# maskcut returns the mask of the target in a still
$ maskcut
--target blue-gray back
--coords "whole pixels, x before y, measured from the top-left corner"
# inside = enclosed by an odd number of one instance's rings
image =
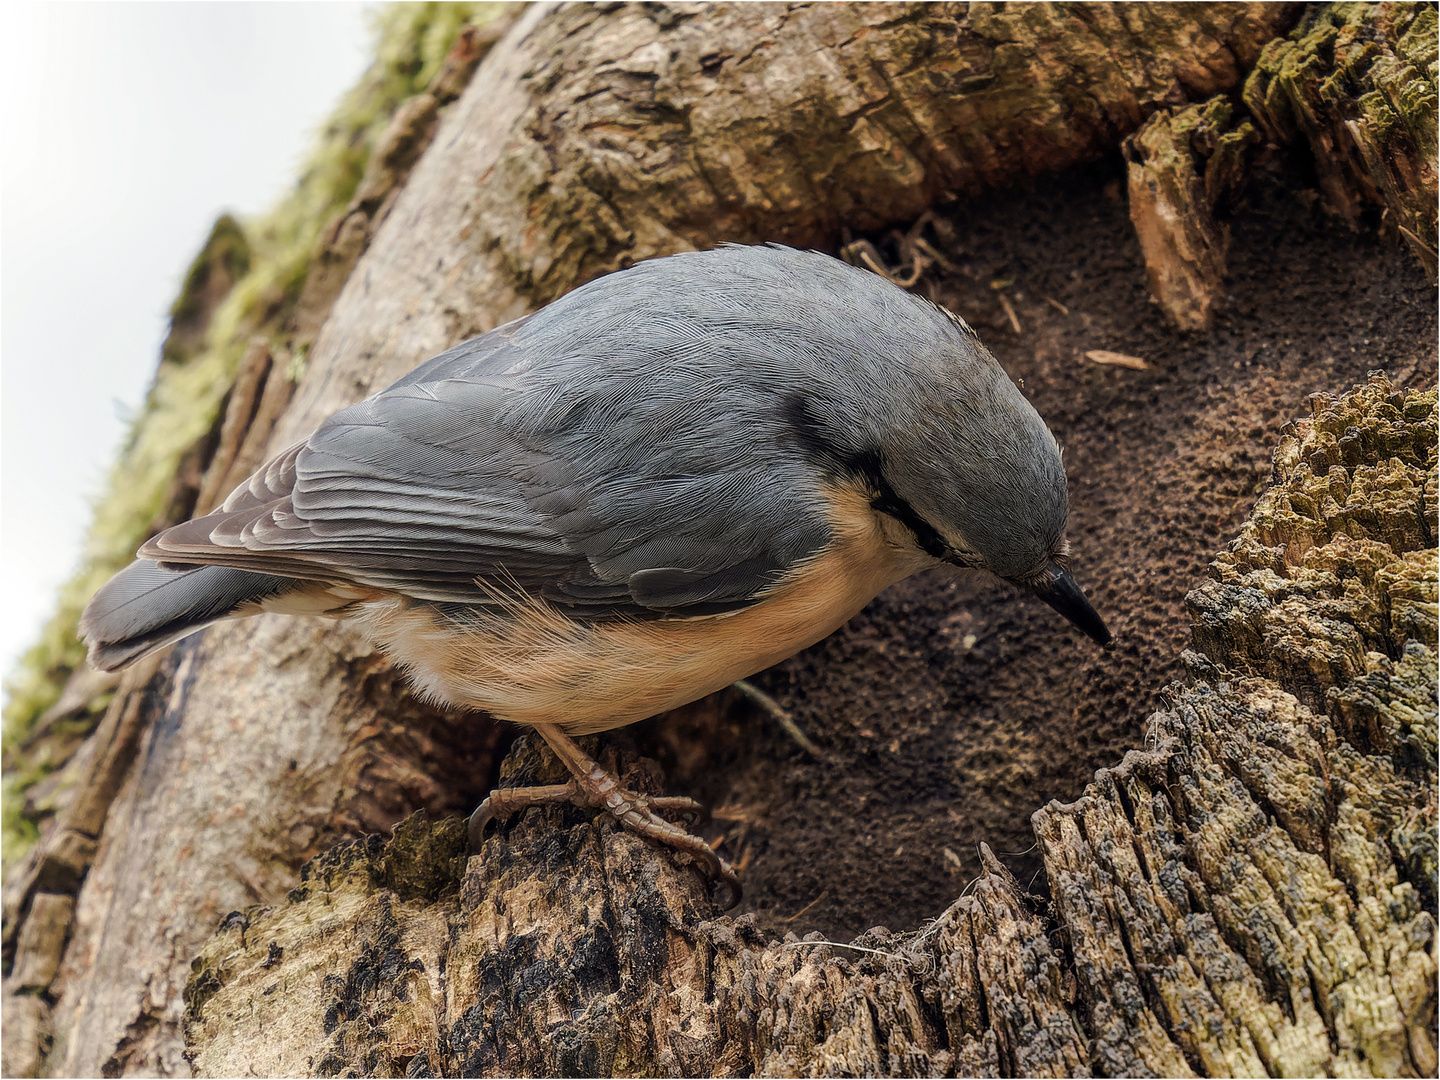
[[[519,586],[591,616],[723,610],[748,603],[827,543],[826,487],[878,460],[925,517],[949,522],[971,544],[1015,553],[1017,567],[1057,541],[1064,524],[1064,480],[1053,438],[995,362],[958,321],[885,281],[822,255],[781,248],[730,247],[647,262],[588,284],[542,310],[439,355],[384,391],[331,417],[260,485],[232,495],[211,531],[215,544],[236,550],[232,565],[299,575],[345,577],[436,601],[477,602],[487,594],[474,580]],[[1034,515],[1007,504],[1038,501]]]

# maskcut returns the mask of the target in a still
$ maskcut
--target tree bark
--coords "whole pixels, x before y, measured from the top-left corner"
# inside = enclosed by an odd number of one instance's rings
[[[917,935],[869,934],[847,953],[819,943],[769,942],[748,922],[714,918],[700,878],[639,840],[575,812],[526,815],[466,868],[453,819],[485,786],[500,736],[490,725],[424,708],[378,654],[345,627],[268,616],[216,627],[127,678],[74,769],[87,790],[7,887],[7,937],[17,954],[6,991],[29,1026],[5,1044],[7,1073],[411,1073],[439,1072],[1015,1072],[1434,1071],[1434,931],[1422,829],[1435,804],[1405,817],[1434,768],[1433,654],[1394,630],[1434,643],[1434,582],[1399,511],[1363,525],[1374,540],[1360,577],[1372,608],[1411,612],[1408,623],[1371,619],[1354,645],[1320,585],[1280,564],[1224,562],[1217,584],[1236,589],[1199,613],[1197,683],[1154,719],[1157,743],[1101,777],[1078,803],[1041,810],[1035,823],[1055,906],[1044,912],[989,854],[975,887]],[[401,110],[354,203],[329,232],[291,332],[316,334],[295,399],[265,407],[259,350],[213,467],[227,476],[431,355],[631,261],[727,240],[836,246],[842,233],[906,224],[943,199],[1054,172],[1111,151],[1157,109],[1238,90],[1263,48],[1299,14],[1289,5],[625,5],[528,8],[448,109],[441,94]],[[1396,475],[1352,484],[1358,506],[1417,506],[1405,521],[1433,522],[1433,452],[1433,404],[1372,385],[1292,439],[1297,460],[1311,461],[1326,431],[1403,429]],[[542,776],[551,765],[526,742],[506,762],[507,782]],[[1327,515],[1298,547],[1327,548],[1339,529]],[[1290,508],[1320,504],[1294,468]],[[1256,534],[1272,547],[1298,534],[1290,519]],[[367,838],[421,807],[388,843]],[[1247,745],[1303,748],[1247,759]],[[1385,458],[1349,459],[1339,466],[1383,470]]]
[[[1327,8],[1306,21],[1303,31],[1270,42],[1244,84],[1243,99],[1252,117],[1232,124],[1233,108],[1223,94],[1202,105],[1156,112],[1126,143],[1131,213],[1144,253],[1152,293],[1173,323],[1182,330],[1208,329],[1225,292],[1225,253],[1230,238],[1217,206],[1243,178],[1245,147],[1256,140],[1256,123],[1274,145],[1307,144],[1327,208],[1354,230],[1367,209],[1383,208],[1382,221],[1402,237],[1430,276],[1436,273],[1437,188],[1436,153],[1435,11],[1400,3]]]
[[[1437,174],[1436,85],[1435,66],[1437,23],[1435,10],[1402,4],[1377,4],[1348,9],[1335,5],[1312,23],[1305,34],[1271,42],[1247,80],[1242,98],[1255,119],[1274,142],[1305,141],[1312,151],[1320,188],[1331,208],[1354,229],[1366,207],[1384,206],[1389,227],[1396,229],[1432,277],[1436,271]]]
[[[576,811],[530,811],[466,863],[464,823],[414,817],[381,838],[341,845],[310,864],[286,902],[233,914],[203,949],[187,986],[186,1037],[200,1074],[597,1075],[1432,1075],[1436,1067],[1434,875],[1436,562],[1433,536],[1436,392],[1401,394],[1380,377],[1300,422],[1276,450],[1277,477],[1240,536],[1187,601],[1196,621],[1195,681],[1150,718],[1149,744],[1098,775],[1079,801],[1040,808],[1032,820],[1052,892],[1057,935],[987,848],[985,875],[918,933],[871,932],[846,945],[809,938],[767,942],[748,919],[712,918],[703,877],[607,821]],[[557,782],[558,769],[529,746],[510,757],[508,783]]]

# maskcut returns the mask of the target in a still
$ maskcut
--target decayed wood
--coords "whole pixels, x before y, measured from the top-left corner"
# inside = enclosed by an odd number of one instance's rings
[[[1432,4],[1389,3],[1313,6],[1295,34],[1269,43],[1245,85],[1243,102],[1273,144],[1308,143],[1327,205],[1354,229],[1365,206],[1383,205],[1396,230],[1432,275],[1436,268],[1436,13]],[[1157,111],[1123,146],[1128,160],[1130,211],[1145,258],[1150,290],[1173,323],[1184,331],[1207,328],[1225,294],[1225,255],[1230,237],[1216,205],[1243,179],[1245,148],[1260,137],[1249,119],[1236,119],[1229,99],[1220,95],[1203,104]]]
[[[1390,222],[1432,276],[1437,268],[1437,16],[1434,4],[1400,2],[1318,5],[1301,32],[1268,45],[1244,86],[1243,101],[1268,138],[1277,143],[1306,142],[1311,148],[1322,195],[1330,208],[1355,228],[1365,205],[1383,205]]]
[[[377,166],[378,200],[364,200],[364,241],[346,245],[348,214],[332,236],[344,286],[315,340],[305,381],[271,439],[273,448],[454,341],[497,324],[627,261],[726,239],[823,243],[845,224],[861,229],[910,219],[938,198],[1081,161],[1113,146],[1157,106],[1234,89],[1267,40],[1294,18],[1293,7],[1261,4],[1000,7],[884,4],[860,6],[616,6],[530,9],[446,113],[403,187]],[[57,1047],[51,1071],[181,1071],[179,990],[192,956],[223,911],[283,896],[302,861],[344,834],[381,827],[420,803],[441,808],[468,760],[450,749],[475,741],[469,761],[485,759],[486,740],[408,699],[385,664],[345,629],[267,618],[219,628],[180,648],[141,701],[150,729],[109,815],[55,982]],[[936,926],[1009,927],[1041,968],[976,955],[935,984],[955,998],[941,1038],[932,1018],[940,998],[895,997],[881,1037],[862,993],[847,984],[842,1001],[854,1023],[825,1052],[846,1061],[851,1041],[878,1068],[993,1068],[1067,1071],[1083,1062],[1073,985],[1062,978],[1039,921],[997,871],[963,902],[991,907],[954,909]],[[657,873],[646,894],[629,898],[658,921],[634,923],[647,934],[674,920],[658,911],[667,897],[702,904],[697,882],[662,866],[632,838],[599,834],[591,842],[640,877],[611,874],[615,927],[637,918],[619,903]],[[784,986],[786,1030],[830,1030],[833,1000],[807,945],[776,950],[763,985]],[[734,1059],[815,1068],[804,1038],[778,1034],[772,1016],[725,1037]],[[653,1034],[626,1044],[635,1068],[704,1061],[704,1051]],[[388,162],[404,164],[431,119],[424,102],[402,113]],[[983,996],[983,986],[1024,986],[1014,1014]],[[531,865],[514,864],[522,908],[543,884]],[[609,1043],[578,1038],[570,1063],[604,1059]],[[568,1053],[560,1043],[506,1050],[510,1053]],[[551,834],[536,827],[531,852],[549,850]],[[740,953],[761,947],[737,927]]]
[[[1221,199],[1234,190],[1244,178],[1244,151],[1259,136],[1247,120],[1232,125],[1234,110],[1222,95],[1203,104],[1156,112],[1123,146],[1127,161],[1130,215],[1144,254],[1150,291],[1174,324],[1185,331],[1210,327],[1225,287],[1225,258],[1229,243],[1228,229],[1214,214]]]
[[[463,822],[410,818],[387,843],[375,837],[338,847],[309,865],[286,902],[233,914],[202,951],[187,987],[187,1042],[199,1073],[422,1075],[650,1073],[808,1075],[1433,1075],[1436,1066],[1434,872],[1437,575],[1435,542],[1436,392],[1399,394],[1379,377],[1337,401],[1324,401],[1277,448],[1275,484],[1188,604],[1196,620],[1195,682],[1150,718],[1150,746],[1099,774],[1080,800],[1039,810],[1033,820],[1053,896],[1053,924],[986,851],[987,872],[927,928],[901,936],[877,929],[846,945],[760,939],[747,919],[712,918],[699,872],[579,810],[532,810],[466,864]],[[559,766],[529,748],[511,757],[509,783],[548,782]]]

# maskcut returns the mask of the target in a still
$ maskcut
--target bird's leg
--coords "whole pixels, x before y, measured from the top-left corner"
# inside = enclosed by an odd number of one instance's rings
[[[469,833],[472,853],[478,851],[484,827],[490,820],[536,805],[551,805],[568,801],[605,810],[633,832],[691,855],[705,868],[709,876],[722,882],[730,892],[730,908],[740,901],[743,889],[733,870],[706,842],[659,816],[655,811],[701,812],[701,804],[687,797],[647,796],[623,787],[615,773],[600,766],[555,724],[533,725],[574,778],[567,784],[493,791],[470,818]]]
[[[482,842],[484,829],[491,821],[506,818],[515,813],[534,806],[554,805],[567,802],[587,807],[594,805],[587,793],[583,795],[578,781],[573,780],[565,784],[493,789],[468,819],[468,832],[472,854],[478,852]],[[653,810],[697,815],[703,813],[704,807],[694,799],[681,796],[645,796],[645,803]]]
[[[581,750],[577,744],[556,725],[542,723],[534,726],[555,754],[570,771],[592,806],[604,809],[632,831],[691,855],[705,868],[711,878],[720,880],[730,892],[729,908],[738,903],[742,895],[742,887],[732,868],[703,840],[655,814],[656,809],[701,809],[694,800],[671,797],[649,797],[622,787],[616,774],[603,768]]]

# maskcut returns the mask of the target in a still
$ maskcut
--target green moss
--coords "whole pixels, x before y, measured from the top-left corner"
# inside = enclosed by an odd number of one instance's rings
[[[1277,39],[1266,46],[1245,84],[1244,95],[1251,112],[1275,126],[1271,134],[1289,141],[1316,125],[1316,102],[1308,100],[1311,93],[1332,107],[1346,109],[1351,101],[1377,88],[1382,94],[1368,107],[1361,101],[1362,112],[1382,101],[1403,117],[1421,149],[1434,143],[1436,62],[1436,10],[1429,4],[1399,3],[1386,6],[1369,3],[1336,3],[1311,6],[1287,39]]]
[[[1269,42],[1244,83],[1243,102],[1273,143],[1308,142],[1325,203],[1353,228],[1361,228],[1363,207],[1378,204],[1386,208],[1384,231],[1401,236],[1429,275],[1436,272],[1437,224],[1435,163],[1440,90],[1436,72],[1437,15],[1433,4],[1398,2],[1313,4],[1288,38]]]
[[[446,887],[457,884],[463,876],[469,853],[466,819],[451,817],[432,822],[426,811],[421,809],[394,826],[391,839],[376,864],[380,881],[404,900],[416,899],[435,900]]]
[[[1396,52],[1410,63],[1423,69],[1433,83],[1440,75],[1440,57],[1436,54],[1440,45],[1440,16],[1434,6],[1426,4],[1419,7],[1412,22],[1402,35],[1396,46]]]
[[[229,293],[231,287],[249,271],[251,254],[249,242],[239,222],[227,214],[217,219],[205,244],[188,269],[179,295],[171,306],[171,331],[162,347],[162,360],[168,363],[183,363],[205,346],[205,333],[216,297]]]
[[[35,826],[20,814],[25,790],[55,767],[33,752],[20,749],[39,716],[55,702],[70,674],[84,662],[84,649],[76,637],[77,619],[91,593],[129,560],[165,508],[166,497],[182,455],[213,427],[248,340],[258,334],[270,337],[274,347],[302,355],[309,342],[292,340],[286,330],[324,227],[345,207],[356,190],[375,145],[398,106],[429,84],[463,26],[485,21],[509,5],[477,3],[397,3],[374,15],[375,61],[317,134],[315,145],[294,186],[268,215],[244,225],[223,217],[193,264],[171,312],[175,328],[195,317],[211,268],[222,264],[238,280],[212,315],[196,349],[167,354],[122,447],[105,494],[97,503],[80,570],[61,590],[53,617],[7,679],[4,718],[3,860],[7,868],[35,842]]]

